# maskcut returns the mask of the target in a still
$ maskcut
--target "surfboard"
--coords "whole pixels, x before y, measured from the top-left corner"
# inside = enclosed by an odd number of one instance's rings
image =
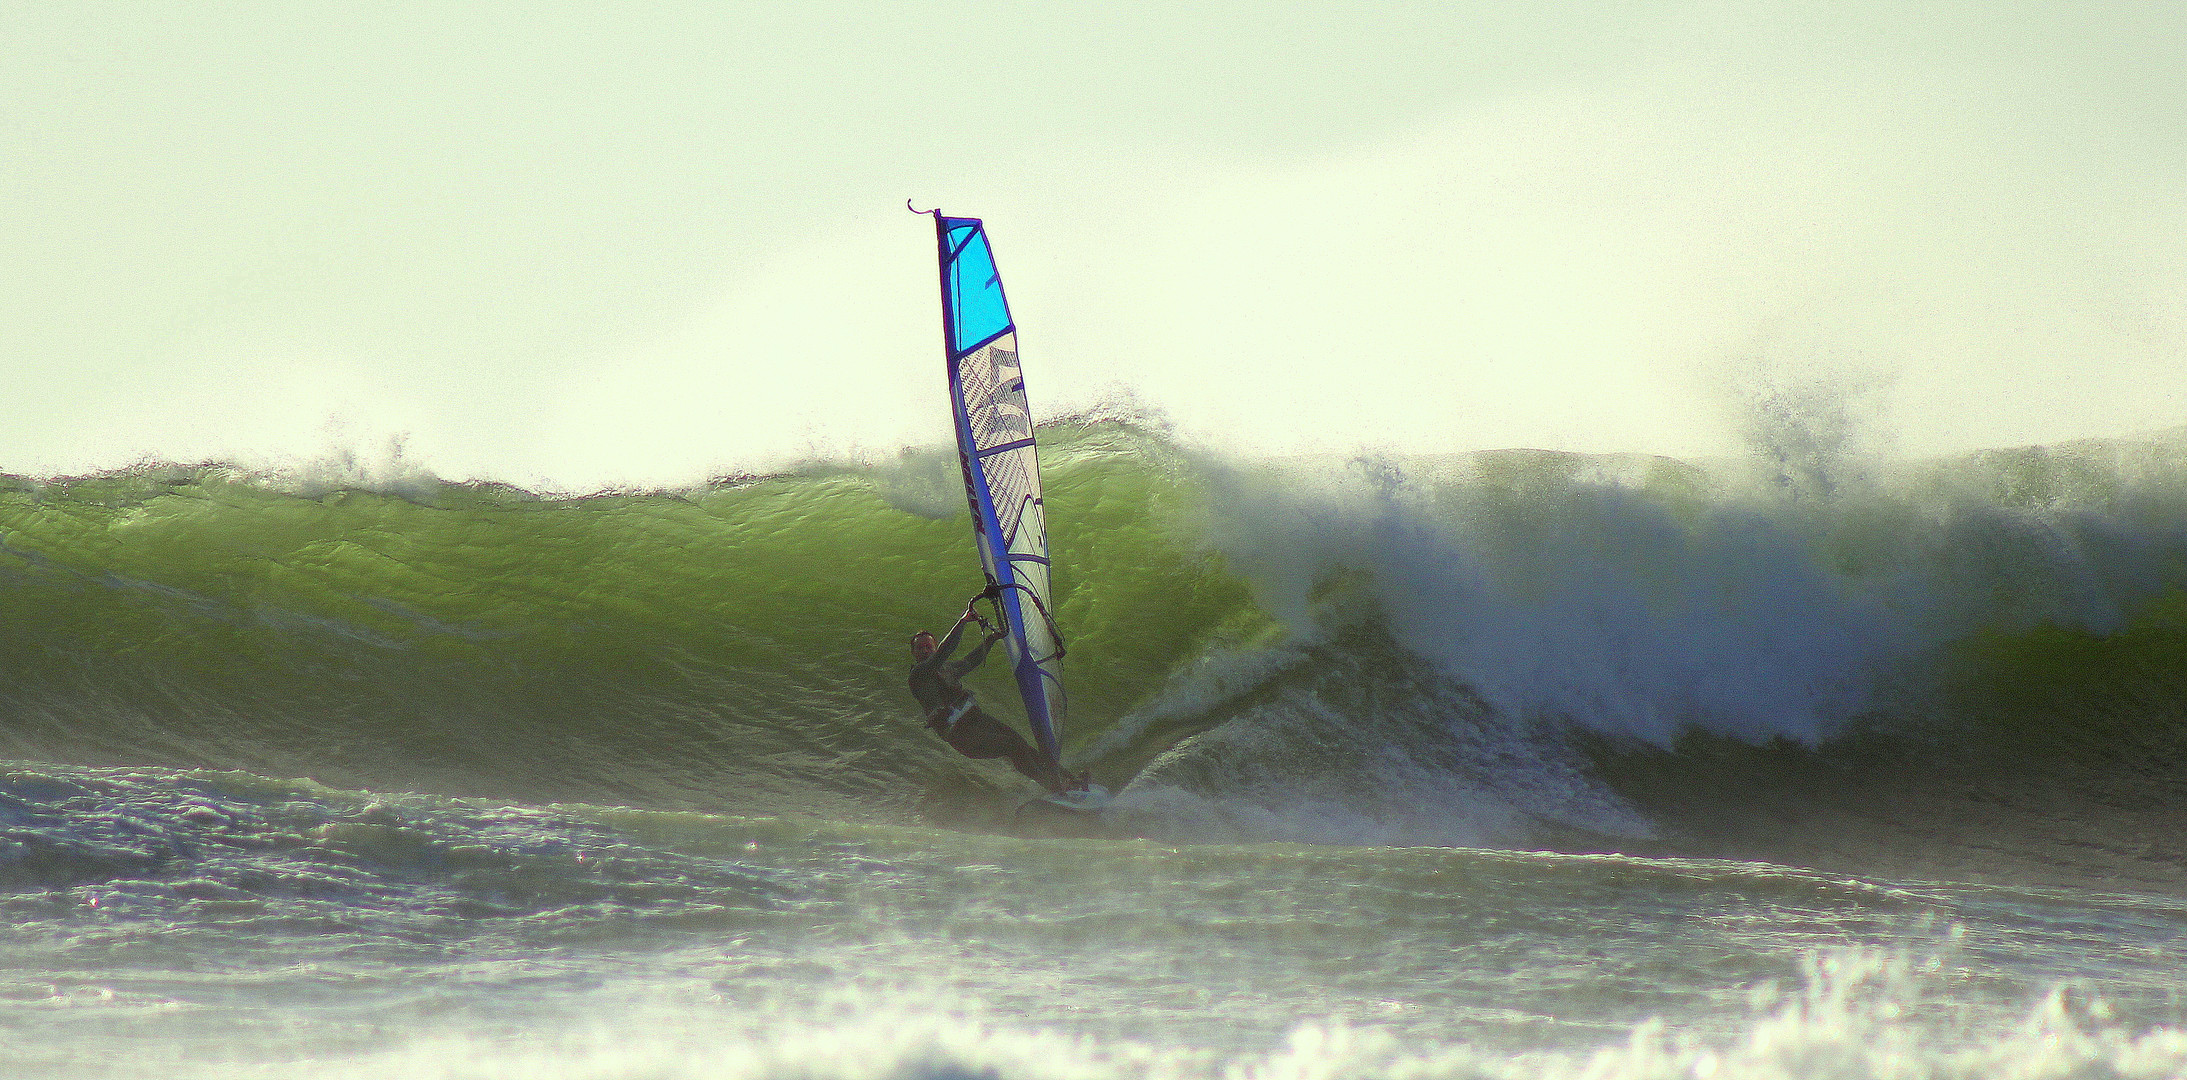
[[[1036,800],[1065,810],[1081,812],[1096,812],[1107,807],[1113,798],[1105,786],[1090,782],[1086,787],[1042,796]]]
[[[988,584],[1002,589],[994,604],[1003,623],[1014,679],[1039,751],[1061,768],[1060,736],[1067,713],[1061,663],[1066,649],[1053,612],[1050,556],[1036,440],[1014,324],[982,220],[947,216],[935,210],[947,376],[955,433],[977,549]],[[1093,809],[1091,793],[1079,793],[1076,803],[1055,803],[1066,808]]]

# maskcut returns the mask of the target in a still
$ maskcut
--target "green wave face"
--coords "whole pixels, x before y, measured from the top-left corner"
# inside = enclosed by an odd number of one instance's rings
[[[2048,622],[2025,630],[1980,632],[1954,644],[1941,668],[1942,706],[1980,738],[1991,757],[2074,761],[2104,768],[2120,778],[2171,773],[2187,756],[2187,593],[2174,589],[2120,628],[2107,634]]]
[[[993,774],[967,766],[924,733],[902,685],[913,630],[945,627],[981,584],[952,457],[912,453],[884,468],[821,467],[786,476],[721,482],[704,491],[545,499],[503,487],[443,485],[401,496],[357,489],[312,493],[211,468],[157,468],[47,485],[20,482],[0,495],[0,617],[13,629],[0,648],[11,755],[55,761],[242,768],[354,786],[549,799],[617,797],[669,804],[858,816],[896,812],[916,793],[988,787]],[[1059,617],[1069,636],[1074,715],[1066,749],[1082,747],[1212,635],[1255,622],[1245,589],[1185,532],[1192,487],[1159,445],[1128,426],[1050,431],[1045,463],[1057,538]],[[1011,701],[1004,665],[990,664],[977,685],[991,704]]]

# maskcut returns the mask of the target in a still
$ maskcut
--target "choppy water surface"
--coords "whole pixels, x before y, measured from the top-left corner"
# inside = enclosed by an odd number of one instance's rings
[[[903,828],[570,806],[531,808],[358,795],[234,774],[16,769],[6,782],[16,872],[44,882],[10,898],[4,1018],[18,1067],[74,1075],[265,1073],[588,1076],[961,1073],[1222,1075],[1235,1069],[1341,1073],[1655,1075],[1708,1061],[1801,1075],[1978,1074],[2045,1063],[2165,1076],[2187,1064],[2175,950],[2187,905],[2146,895],[1962,885],[1890,886],[1761,864],[1459,849],[1021,839]]]

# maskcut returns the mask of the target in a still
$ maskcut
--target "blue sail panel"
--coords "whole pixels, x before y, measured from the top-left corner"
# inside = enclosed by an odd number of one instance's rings
[[[982,222],[977,219],[937,217],[944,277],[946,331],[950,355],[960,356],[1013,327],[1007,303]]]
[[[1016,333],[980,220],[936,216],[942,285],[948,379],[955,429],[979,554],[989,581],[1004,587],[1000,601],[1015,678],[1036,741],[1050,761],[1061,763],[1059,738],[1066,713],[1061,677],[1062,641],[1054,620],[1045,516],[1033,424],[1018,355]]]

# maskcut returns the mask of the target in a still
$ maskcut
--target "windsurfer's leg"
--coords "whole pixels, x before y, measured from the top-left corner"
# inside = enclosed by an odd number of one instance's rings
[[[1040,784],[1052,793],[1063,791],[1069,786],[1069,781],[1056,768],[1029,746],[1025,746],[1007,755],[1010,764],[1022,774]]]
[[[1060,770],[1013,729],[975,708],[959,719],[948,738],[950,745],[966,756],[973,758],[1005,758],[1018,772],[1053,792],[1060,791],[1070,786],[1070,781]]]

